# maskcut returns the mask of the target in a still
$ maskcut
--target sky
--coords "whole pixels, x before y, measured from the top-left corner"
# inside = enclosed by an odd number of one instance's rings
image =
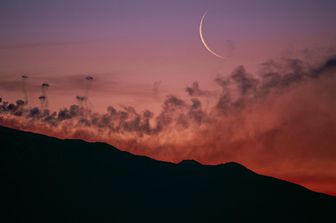
[[[90,74],[96,75],[98,81],[107,85],[105,89],[100,88],[98,82],[92,94],[96,110],[104,110],[108,103],[138,103],[138,106],[159,106],[152,101],[151,90],[154,82],[161,81],[160,87],[162,91],[183,93],[185,85],[197,80],[210,87],[214,78],[219,74],[225,75],[237,66],[243,64],[249,69],[255,70],[259,64],[270,58],[279,57],[310,47],[314,48],[327,46],[336,38],[336,31],[332,29],[335,18],[334,12],[336,6],[334,1],[235,1],[201,1],[197,0],[171,1],[114,1],[91,1],[85,0],[61,1],[15,1],[1,1],[0,42],[1,79],[14,81],[24,74],[31,75],[32,83],[44,81],[51,82],[50,95],[52,102],[50,106],[58,108],[61,101],[69,105],[75,101],[75,95],[81,93],[79,86],[64,91],[60,85],[51,83],[57,79],[61,82],[67,82],[66,77]],[[215,58],[203,47],[198,34],[198,27],[202,14],[208,10],[208,14],[204,24],[205,36],[210,47],[229,59],[223,60]],[[35,87],[31,90],[34,103],[38,104],[39,87]],[[7,95],[12,100],[16,98],[17,91]],[[129,87],[135,92],[129,96]],[[115,89],[117,84],[121,89]],[[135,93],[137,98],[133,99]]]
[[[90,135],[82,129],[80,133],[69,130],[69,135],[59,134],[55,129],[53,135],[66,138],[80,138],[91,141],[98,140],[118,145],[121,149],[163,160],[177,162],[183,159],[193,158],[201,162],[215,164],[228,161],[238,161],[256,171],[296,182],[316,190],[336,194],[336,165],[336,144],[334,132],[336,124],[333,79],[326,79],[334,73],[327,65],[335,51],[336,32],[334,28],[336,2],[332,0],[284,0],[280,1],[270,0],[154,0],[75,0],[69,1],[29,0],[1,0],[0,8],[0,98],[13,103],[18,99],[24,99],[26,92],[30,102],[25,109],[46,107],[38,97],[42,95],[47,96],[49,109],[55,112],[74,104],[89,110],[91,114],[82,114],[90,123]],[[139,130],[133,131],[135,124],[123,126],[117,135],[104,132],[104,137],[98,137],[97,129],[93,130],[94,113],[114,113],[106,108],[111,105],[118,110],[118,120],[127,112],[129,119],[134,116],[133,108],[140,113],[146,109],[152,111],[155,118],[148,114],[142,117],[153,125],[144,132]],[[52,127],[19,120],[15,116],[16,125],[6,119],[0,119],[0,123],[39,132],[49,132]],[[204,36],[209,47],[225,59],[215,57],[202,44],[199,34],[199,26],[202,15],[208,12],[204,21]],[[200,127],[195,115],[195,110],[203,117]],[[76,96],[88,97],[86,102],[77,101]],[[49,83],[48,89],[41,90],[41,83]],[[23,90],[22,75],[28,75]],[[57,120],[57,130],[66,126]],[[189,120],[189,125],[181,121],[182,116]],[[242,101],[244,106],[237,110],[237,104]],[[166,123],[171,119],[177,120],[176,124]],[[31,115],[21,115],[29,119],[36,119]],[[275,78],[274,73],[279,73],[281,81]],[[94,78],[91,82],[85,79],[88,75]],[[270,85],[270,73],[272,81],[280,85]],[[206,140],[198,140],[201,133]],[[79,125],[71,123],[76,130]],[[315,76],[324,76],[316,81]],[[184,126],[181,134],[180,126]],[[302,140],[297,142],[295,137]]]

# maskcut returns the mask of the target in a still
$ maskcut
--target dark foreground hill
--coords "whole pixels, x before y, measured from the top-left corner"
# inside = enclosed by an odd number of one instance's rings
[[[0,153],[1,175],[1,185],[2,219],[9,217],[5,222],[139,222],[336,222],[336,198],[307,190],[303,187],[273,178],[259,175],[236,163],[230,163],[214,166],[205,166],[193,161],[184,161],[179,164],[166,163],[122,152],[108,145],[101,143],[89,143],[78,140],[61,140],[36,134],[28,133],[0,127],[0,134],[1,146]]]

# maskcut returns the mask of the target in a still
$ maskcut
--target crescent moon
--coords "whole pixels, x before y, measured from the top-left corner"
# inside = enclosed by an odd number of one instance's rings
[[[200,38],[204,46],[210,53],[219,58],[224,59],[225,59],[224,57],[219,54],[218,54],[211,49],[207,44],[204,37],[203,32],[203,25],[205,17],[208,11],[206,11],[203,15],[200,22],[199,28],[199,32]]]

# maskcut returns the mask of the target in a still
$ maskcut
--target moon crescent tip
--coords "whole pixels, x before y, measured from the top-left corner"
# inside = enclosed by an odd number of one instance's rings
[[[202,42],[204,46],[207,50],[209,52],[213,55],[219,58],[224,59],[225,59],[224,57],[218,54],[211,49],[207,44],[204,37],[203,32],[203,25],[204,19],[208,11],[207,9],[203,15],[200,22],[199,29],[199,33],[201,41]]]

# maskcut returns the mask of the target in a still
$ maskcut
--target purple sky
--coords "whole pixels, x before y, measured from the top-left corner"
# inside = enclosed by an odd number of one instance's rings
[[[34,99],[40,90],[34,87],[39,80],[51,82],[50,96],[55,98],[50,106],[59,107],[58,99],[67,104],[74,103],[74,94],[80,94],[81,90],[77,85],[72,87],[60,86],[67,81],[66,77],[82,75],[89,73],[95,74],[97,78],[96,88],[92,93],[97,109],[102,109],[110,103],[138,103],[139,106],[153,104],[151,92],[153,82],[161,80],[160,91],[165,92],[183,93],[185,86],[196,80],[200,81],[205,88],[212,87],[212,81],[218,74],[225,75],[238,65],[243,64],[250,70],[255,70],[259,64],[270,58],[291,55],[305,48],[329,47],[336,37],[334,26],[336,5],[335,1],[291,0],[276,1],[266,0],[251,1],[199,0],[172,0],[168,1],[152,0],[131,1],[127,0],[89,0],[57,1],[35,0],[26,1],[10,0],[0,2],[0,80],[14,82],[24,73],[30,75],[32,85],[31,94]],[[217,52],[228,57],[226,61],[218,59],[204,49],[198,35],[198,27],[201,16],[207,10],[209,10],[205,23],[205,35],[209,46]],[[13,100],[21,95],[15,87],[8,93],[6,89],[0,89],[0,93]]]

